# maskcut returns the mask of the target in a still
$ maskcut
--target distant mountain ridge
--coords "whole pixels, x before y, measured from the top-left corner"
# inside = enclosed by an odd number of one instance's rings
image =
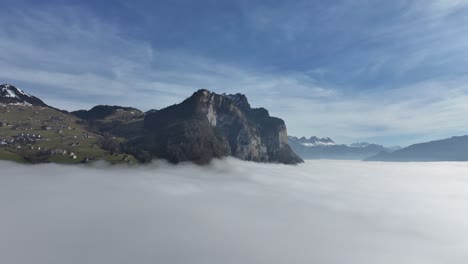
[[[71,112],[74,115],[80,118],[87,120],[92,120],[103,119],[112,115],[120,111],[132,111],[139,114],[143,113],[139,110],[135,108],[131,107],[114,106],[104,105],[99,105],[94,107],[89,110],[79,110]]]
[[[323,138],[319,138],[315,136],[313,136],[308,139],[304,137],[299,138],[291,136],[287,138],[290,140],[288,141],[308,147],[317,146],[323,146],[336,145],[336,144],[331,138],[327,137]]]
[[[288,136],[289,142],[292,150],[304,159],[327,159],[350,160],[362,160],[375,155],[383,151],[392,151],[381,145],[364,142],[349,144],[351,145],[338,144],[328,137],[320,138],[313,136],[308,139],[304,137],[299,138],[292,136]]]
[[[353,147],[366,147],[372,144],[365,142],[355,142],[357,143],[353,143],[348,146]]]
[[[388,152],[381,152],[374,156],[368,158],[367,161],[402,161],[406,162],[413,161],[468,161],[468,136],[458,136],[445,139],[416,144],[407,147],[390,153]]]

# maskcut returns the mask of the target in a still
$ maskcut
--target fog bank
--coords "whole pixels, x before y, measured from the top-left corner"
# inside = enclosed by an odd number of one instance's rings
[[[175,166],[162,163],[133,168],[98,165],[94,167],[66,166],[48,164],[31,166],[0,162],[0,263],[29,264],[49,264],[190,263],[194,264],[245,263],[347,263],[390,263],[466,263],[468,256],[468,163],[389,163],[345,161],[310,161],[298,166],[259,164],[228,159],[205,167],[186,164]]]

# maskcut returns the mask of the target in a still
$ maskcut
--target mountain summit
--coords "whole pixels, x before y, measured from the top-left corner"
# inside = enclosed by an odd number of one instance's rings
[[[24,92],[20,89],[12,85],[8,84],[4,84],[0,85],[0,104],[9,104],[28,105],[41,106],[45,107],[47,106],[43,101],[38,98]]]
[[[207,163],[213,158],[232,156],[244,160],[263,162],[273,162],[289,164],[294,164],[302,162],[301,158],[292,151],[288,144],[286,125],[283,120],[270,116],[267,110],[263,108],[251,108],[245,96],[240,94],[235,95],[217,94],[204,89],[196,92],[182,103],[157,111],[148,112],[144,120],[144,136],[130,143],[148,152],[154,157],[163,158],[175,163],[185,161],[193,161],[197,163]]]
[[[181,103],[159,110],[143,112],[131,107],[99,105],[91,109],[68,112],[49,107],[42,109],[46,104],[39,99],[26,93],[11,85],[1,85],[0,103],[2,107],[0,113],[0,160],[4,156],[35,163],[59,160],[69,163],[87,162],[99,159],[104,159],[114,163],[121,163],[137,161],[148,162],[154,158],[167,160],[173,163],[188,161],[203,164],[209,163],[212,159],[230,156],[249,161],[294,164],[304,161],[294,153],[289,146],[285,122],[279,118],[271,117],[265,108],[252,108],[244,94],[222,95],[205,90],[199,90]],[[11,133],[13,127],[16,132]]]

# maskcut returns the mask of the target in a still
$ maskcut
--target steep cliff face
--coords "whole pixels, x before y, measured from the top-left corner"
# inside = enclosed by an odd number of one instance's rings
[[[262,108],[252,109],[244,95],[221,95],[204,90],[199,90],[183,102],[158,111],[154,111],[147,114],[144,121],[145,135],[139,145],[145,145],[152,156],[167,159],[172,162],[191,161],[199,163],[207,163],[213,158],[232,156],[245,160],[261,162],[275,162],[289,164],[295,164],[303,161],[289,148],[286,127],[284,121],[278,118],[270,117],[268,111]]]

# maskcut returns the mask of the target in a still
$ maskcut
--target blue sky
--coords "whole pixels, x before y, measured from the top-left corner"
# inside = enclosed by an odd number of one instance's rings
[[[0,82],[14,84],[53,105],[68,110],[92,107],[97,104],[133,105],[144,110],[161,108],[181,101],[197,89],[204,88],[218,92],[245,93],[253,106],[265,106],[274,115],[285,119],[290,134],[300,136],[329,136],[342,143],[368,141],[391,145],[403,145],[468,133],[468,0],[405,0],[383,1],[376,0],[320,1],[205,1],[85,1],[40,1],[2,0],[0,22]]]

